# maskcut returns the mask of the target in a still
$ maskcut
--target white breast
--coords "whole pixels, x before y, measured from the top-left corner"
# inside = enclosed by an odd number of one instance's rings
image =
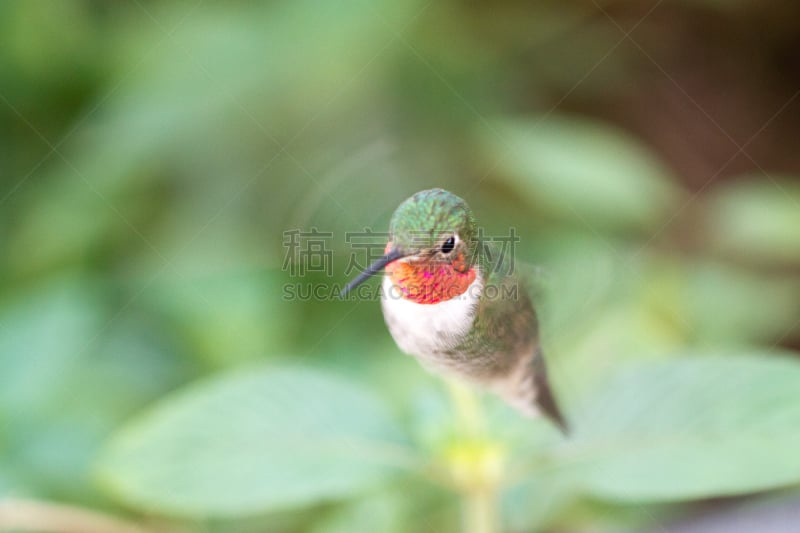
[[[398,289],[394,287],[389,277],[384,275],[382,287],[382,305],[384,316],[388,329],[401,350],[430,363],[435,362],[437,352],[455,347],[469,331],[475,315],[483,284],[480,271],[474,280],[463,294],[449,300],[435,304],[420,304],[402,298]]]

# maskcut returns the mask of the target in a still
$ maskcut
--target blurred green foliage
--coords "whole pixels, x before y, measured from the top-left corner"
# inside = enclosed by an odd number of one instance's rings
[[[704,174],[691,163],[717,149],[711,136],[681,156],[636,124],[648,123],[668,137],[691,108],[690,134],[721,121],[727,143],[729,121],[714,118],[726,103],[693,92],[692,78],[666,50],[694,46],[697,35],[664,28],[663,20],[713,20],[732,34],[703,32],[709,49],[735,56],[738,42],[762,44],[763,50],[741,60],[741,84],[731,83],[721,62],[703,71],[740,88],[756,68],[776,87],[796,83],[776,59],[791,42],[793,5],[760,9],[748,3],[686,0],[643,10],[632,2],[365,2],[130,2],[0,2],[0,318],[0,495],[58,501],[126,516],[157,528],[209,531],[458,531],[463,497],[477,485],[489,485],[504,531],[612,531],[649,527],[688,512],[697,500],[797,486],[800,370],[797,354],[800,311],[800,186],[780,151],[795,152],[790,134],[743,168],[721,155]],[[343,235],[369,227],[383,232],[395,205],[418,189],[443,186],[466,198],[489,235],[517,228],[519,261],[537,265],[537,300],[552,379],[576,430],[566,441],[544,422],[522,419],[492,398],[457,398],[392,344],[374,301],[286,300],[282,287],[297,282],[284,268],[284,230],[316,228],[333,233],[333,280],[313,272],[300,281],[314,285],[344,282],[350,248]],[[774,137],[765,127],[792,107],[779,89],[760,88],[775,98],[739,138]],[[763,42],[746,31],[750,19],[770,26],[773,36]],[[751,151],[750,140],[731,144],[732,155]],[[659,97],[685,102],[673,115]],[[667,84],[669,96],[651,89],[656,78]],[[783,133],[798,125],[777,120]]]

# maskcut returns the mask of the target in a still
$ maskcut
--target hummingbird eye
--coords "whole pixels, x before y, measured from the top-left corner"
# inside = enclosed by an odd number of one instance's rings
[[[455,236],[450,236],[442,245],[441,247],[441,251],[446,254],[450,253],[454,248],[455,246]]]

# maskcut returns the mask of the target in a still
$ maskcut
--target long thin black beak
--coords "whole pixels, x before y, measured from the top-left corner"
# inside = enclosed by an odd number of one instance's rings
[[[340,299],[345,297],[350,291],[365,281],[373,275],[379,272],[388,264],[403,257],[404,255],[399,249],[392,249],[386,254],[374,262],[366,269],[346,285],[338,295]]]

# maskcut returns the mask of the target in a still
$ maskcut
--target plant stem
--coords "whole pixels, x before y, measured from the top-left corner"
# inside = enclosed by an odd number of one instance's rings
[[[452,381],[447,381],[451,398],[455,407],[457,417],[462,428],[472,437],[481,436],[485,431],[485,426],[483,413],[481,404],[473,391],[462,384]]]
[[[462,497],[462,530],[466,533],[495,533],[497,525],[496,506],[497,486],[492,465],[492,458],[488,455],[492,452],[486,445],[487,440],[485,419],[480,400],[472,390],[459,383],[448,382],[450,395],[454,406],[459,425],[467,441],[471,441],[483,451],[474,457],[473,474],[469,479],[463,479],[459,487]]]
[[[100,512],[67,505],[40,501],[12,498],[0,499],[0,531],[29,531],[61,533],[145,533],[151,531],[140,526]]]
[[[477,487],[464,495],[463,504],[464,508],[462,514],[464,523],[463,530],[467,533],[494,533],[496,529],[496,524],[495,495],[493,489]]]

